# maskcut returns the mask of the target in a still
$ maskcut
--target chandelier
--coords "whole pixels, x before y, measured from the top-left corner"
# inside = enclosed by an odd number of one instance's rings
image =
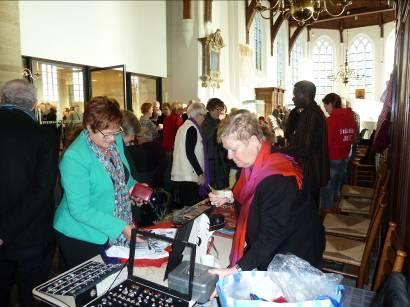
[[[335,73],[330,74],[327,78],[333,81],[339,80],[346,85],[351,79],[360,80],[363,76],[357,73],[356,71],[349,68],[348,66],[347,49],[346,52],[345,61],[343,65],[340,65],[340,70]]]
[[[262,4],[262,0],[256,0],[255,10],[259,13],[262,18],[266,19],[270,19],[270,16],[265,16],[264,12],[268,11],[272,12],[272,17],[279,13],[283,14],[286,19],[293,18],[301,27],[304,23],[310,20],[313,22],[318,20],[320,14],[324,12],[330,16],[334,17],[341,16],[344,12],[347,6],[352,5],[352,0],[275,0],[271,7],[267,7]]]
[[[333,81],[339,80],[344,84],[346,85],[349,81],[350,80],[354,79],[355,80],[359,80],[366,76],[360,74],[356,71],[350,68],[349,69],[348,62],[348,33],[348,29],[346,35],[347,36],[346,41],[347,41],[345,55],[345,60],[344,64],[340,65],[340,70],[335,73],[330,74],[327,78]]]

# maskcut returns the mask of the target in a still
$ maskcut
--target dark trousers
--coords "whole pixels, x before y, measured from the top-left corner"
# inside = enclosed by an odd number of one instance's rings
[[[57,242],[63,257],[64,263],[67,270],[72,268],[88,260],[93,257],[102,253],[108,245],[108,241],[104,244],[95,244],[88,242],[68,237],[63,234],[59,232],[56,232]]]
[[[18,298],[20,307],[27,307],[34,306],[34,299],[32,293],[33,288],[39,285],[47,280],[49,275],[52,257],[54,250],[54,242],[45,242],[40,244],[29,247],[0,247],[0,305],[5,307],[10,306],[10,290],[14,283],[16,283],[18,292]]]
[[[175,190],[176,191],[174,191],[177,204],[181,207],[187,206],[191,206],[197,203],[202,200],[202,199],[199,194],[199,186],[196,182],[192,182],[183,181],[179,182],[174,182]]]

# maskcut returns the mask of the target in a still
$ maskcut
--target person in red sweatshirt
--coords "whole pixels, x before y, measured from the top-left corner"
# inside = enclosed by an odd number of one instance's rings
[[[342,108],[340,96],[334,93],[329,93],[322,99],[326,112],[330,115],[327,119],[328,141],[328,146],[330,170],[330,178],[327,186],[321,188],[321,207],[323,212],[330,212],[334,210],[334,202],[338,199],[343,176],[346,171],[348,157],[353,143],[358,132],[358,128],[354,119],[352,108]]]

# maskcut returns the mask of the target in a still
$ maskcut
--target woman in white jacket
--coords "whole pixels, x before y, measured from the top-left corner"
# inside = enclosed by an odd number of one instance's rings
[[[200,103],[192,103],[187,110],[188,119],[184,123],[178,130],[175,138],[171,178],[174,183],[178,201],[181,206],[190,206],[198,202],[207,195],[207,170],[206,163],[207,159],[205,158],[206,152],[201,134],[199,128],[202,124],[207,112],[204,105]]]

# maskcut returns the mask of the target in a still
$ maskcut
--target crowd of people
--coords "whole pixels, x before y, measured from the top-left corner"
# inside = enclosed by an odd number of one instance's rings
[[[24,80],[11,80],[3,86],[0,98],[0,139],[3,145],[0,154],[0,182],[5,191],[0,194],[0,306],[8,306],[10,285],[17,281],[20,300],[24,306],[32,306],[31,288],[47,279],[55,237],[67,269],[71,268],[100,253],[110,245],[128,246],[132,229],[141,224],[141,210],[146,204],[140,199],[131,196],[130,189],[137,182],[164,189],[172,196],[175,207],[190,206],[209,196],[213,206],[233,205],[238,211],[237,225],[233,239],[229,268],[211,271],[222,276],[241,270],[265,269],[276,253],[292,253],[318,267],[324,248],[324,232],[319,213],[319,208],[326,212],[333,211],[346,172],[347,160],[358,131],[352,110],[341,106],[341,97],[331,92],[323,98],[324,108],[329,115],[327,119],[315,99],[316,89],[312,82],[302,81],[295,83],[293,91],[294,109],[289,112],[283,107],[277,107],[267,119],[259,117],[246,110],[232,110],[228,115],[225,103],[220,98],[210,98],[206,104],[191,100],[186,108],[179,102],[170,103],[146,102],[141,105],[142,116],[138,119],[132,111],[121,111],[119,103],[114,99],[103,96],[93,97],[86,105],[80,126],[58,159],[58,147],[56,137],[40,126],[33,114],[36,103],[35,88]],[[55,210],[55,184],[62,187],[62,195]],[[233,169],[237,173],[234,186],[229,177]],[[209,187],[224,192],[214,194]]]

